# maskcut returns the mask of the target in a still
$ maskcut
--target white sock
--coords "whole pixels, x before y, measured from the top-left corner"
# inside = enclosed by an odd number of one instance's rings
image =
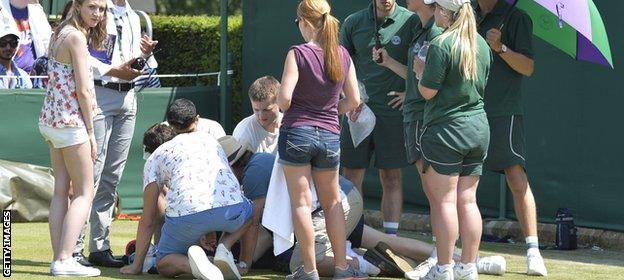
[[[454,264],[447,264],[445,265],[437,265],[437,271],[440,272],[446,271],[448,269],[452,269],[453,265]]]
[[[399,227],[399,223],[397,222],[386,222],[384,221],[383,223],[384,231],[387,235],[388,234],[396,236]]]
[[[525,239],[526,245],[527,243],[527,255],[540,255],[539,248],[539,244],[538,237],[536,236],[527,236]]]

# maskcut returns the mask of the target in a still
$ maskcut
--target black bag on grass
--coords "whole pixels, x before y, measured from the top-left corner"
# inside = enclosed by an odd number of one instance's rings
[[[573,250],[577,248],[577,229],[575,226],[572,213],[568,208],[558,208],[556,215],[556,245],[557,249],[562,250]]]

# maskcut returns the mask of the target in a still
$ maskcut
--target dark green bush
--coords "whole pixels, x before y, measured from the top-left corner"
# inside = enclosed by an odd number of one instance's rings
[[[158,74],[180,74],[214,72],[218,72],[220,64],[220,17],[212,16],[168,16],[152,15],[151,19],[153,24],[153,38],[159,41],[158,46],[162,51],[155,55],[159,65]],[[241,86],[242,64],[242,16],[229,16],[228,21],[228,51],[231,55],[231,67],[235,74],[231,76],[233,121],[235,125],[241,118]],[[216,76],[209,78],[161,78],[162,85],[168,87],[203,85],[217,85],[217,78]]]

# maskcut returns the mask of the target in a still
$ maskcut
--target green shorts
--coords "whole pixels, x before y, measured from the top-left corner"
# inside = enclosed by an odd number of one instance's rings
[[[503,173],[505,169],[517,165],[525,166],[525,137],[523,119],[522,115],[511,115],[513,116],[493,117],[488,119],[490,126],[490,143],[488,151],[488,155],[485,161],[486,168],[491,171]]]
[[[420,143],[422,148],[423,166],[424,173],[430,165],[437,172],[444,175],[455,176],[462,176],[481,175],[483,163],[485,157],[488,149],[489,139],[489,128],[487,118],[485,114],[479,114],[477,115],[460,117],[451,121],[426,127],[423,130]]]
[[[405,147],[407,162],[412,165],[422,158],[421,152],[420,137],[422,131],[422,127],[423,121],[419,120],[415,121],[404,122],[404,131]]]
[[[379,169],[389,169],[402,168],[409,165],[406,159],[403,128],[403,122],[401,118],[393,119],[386,119],[378,118],[374,128],[370,135],[366,138],[356,147],[354,147],[350,132],[348,123],[345,117],[342,123],[341,139],[341,166],[354,169],[363,168],[368,168],[374,151],[375,158],[373,166]]]

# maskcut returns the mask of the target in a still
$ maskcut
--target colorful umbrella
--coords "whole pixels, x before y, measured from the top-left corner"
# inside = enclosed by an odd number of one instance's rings
[[[611,52],[606,31],[601,17],[595,5],[592,0],[505,0],[509,3],[527,12],[532,19],[534,26],[534,34],[578,60],[586,61],[599,64],[613,68]]]

